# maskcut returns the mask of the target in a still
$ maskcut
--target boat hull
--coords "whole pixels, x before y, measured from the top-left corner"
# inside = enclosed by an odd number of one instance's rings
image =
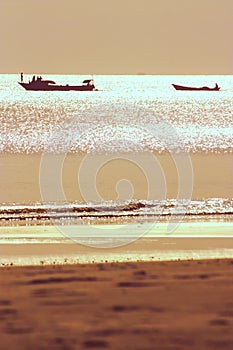
[[[179,86],[181,85],[172,84],[173,86],[176,90],[189,91],[218,91],[221,89],[218,86],[213,88],[205,87],[206,86],[202,87],[198,87],[200,88],[195,87]]]
[[[35,84],[19,82],[19,86],[20,84],[25,90],[34,91],[94,91],[96,90],[94,85],[87,86],[83,85],[78,86],[66,85],[56,85],[40,84],[40,86],[39,86]]]

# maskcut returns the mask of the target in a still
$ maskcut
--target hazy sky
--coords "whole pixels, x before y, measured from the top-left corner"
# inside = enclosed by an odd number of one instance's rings
[[[17,73],[21,71],[28,73],[34,73],[115,74],[136,74],[140,72],[151,74],[233,74],[233,0],[0,0],[0,73]]]

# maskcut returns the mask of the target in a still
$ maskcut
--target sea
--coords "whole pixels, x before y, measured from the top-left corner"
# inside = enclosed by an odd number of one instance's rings
[[[233,76],[195,76],[119,75],[42,75],[46,79],[53,80],[59,84],[79,85],[84,79],[93,78],[97,90],[89,92],[58,92],[25,91],[18,83],[20,75],[0,75],[0,165],[1,169],[0,200],[0,227],[20,227],[43,226],[72,227],[71,233],[61,230],[65,237],[72,237],[75,228],[85,227],[94,228],[93,236],[98,225],[106,227],[100,231],[102,236],[111,234],[107,227],[118,225],[121,237],[127,231],[127,227],[144,227],[135,234],[140,236],[146,233],[158,222],[167,225],[166,234],[170,234],[183,222],[225,222],[228,228],[228,237],[233,217],[232,155],[233,137]],[[214,87],[216,82],[221,87],[221,91],[175,91],[173,84],[199,87],[204,86]],[[0,233],[0,242],[10,238]],[[25,82],[31,79],[31,75],[24,75]]]

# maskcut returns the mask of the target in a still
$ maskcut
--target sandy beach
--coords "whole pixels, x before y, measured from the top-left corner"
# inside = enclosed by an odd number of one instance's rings
[[[77,264],[65,266],[4,267],[0,268],[1,289],[0,296],[0,332],[1,338],[0,349],[50,349],[54,350],[93,349],[171,350],[194,349],[202,350],[213,349],[233,349],[233,305],[232,300],[233,288],[232,273],[233,263],[232,259],[225,260],[204,260],[198,261],[111,263],[107,264]]]

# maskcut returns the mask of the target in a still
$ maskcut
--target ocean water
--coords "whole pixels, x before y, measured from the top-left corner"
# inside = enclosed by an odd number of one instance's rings
[[[88,92],[32,92],[26,91],[16,83],[20,76],[14,75],[0,75],[0,151],[6,153],[70,152],[78,153],[83,152],[129,152],[152,151],[162,152],[166,149],[171,151],[204,152],[232,152],[232,146],[233,76],[94,76],[96,86],[100,91]],[[221,87],[221,92],[194,92],[176,91],[170,84],[174,83],[192,86],[214,86],[216,81]],[[46,75],[45,78],[52,79],[61,84],[78,84],[88,76],[54,76]],[[25,75],[25,82],[31,77]]]
[[[4,201],[0,199],[0,225],[35,225],[48,223],[75,224],[141,222],[153,222],[154,218],[172,217],[187,218],[197,217],[231,221],[233,212],[232,197],[232,187],[227,185],[229,189],[227,196],[210,196],[203,192],[202,198],[193,198],[192,193],[193,184],[192,163],[190,155],[204,154],[208,156],[220,155],[224,156],[232,154],[233,138],[233,76],[94,76],[94,82],[99,91],[87,92],[34,92],[26,91],[16,83],[20,77],[16,75],[0,75],[0,150],[1,160],[14,156],[42,157],[40,180],[41,200]],[[122,178],[121,186],[127,185],[123,197],[103,199],[99,193],[89,193],[94,180],[89,178],[90,172],[95,175],[107,162],[121,158],[126,161],[131,161],[147,174],[147,184],[151,188],[147,197],[138,195],[133,197],[127,179]],[[67,200],[56,179],[60,179],[62,165],[67,156],[77,155],[85,158],[82,175],[79,180],[83,200]],[[169,168],[164,171],[155,159],[157,154],[171,157],[179,174],[180,181],[177,196],[171,197],[166,196],[166,181],[163,181]],[[221,88],[219,92],[199,91],[177,91],[172,87],[172,83],[191,86],[214,86],[216,81]],[[89,76],[44,75],[43,78],[54,80],[61,84],[78,84]],[[53,195],[48,194],[47,171],[50,166],[55,181],[50,181]],[[157,172],[162,193],[157,196],[153,186],[155,182],[153,171]],[[220,177],[219,182],[212,185],[218,187],[225,186]],[[135,180],[136,189],[141,187],[141,183]],[[51,160],[53,156],[61,159],[55,162]],[[32,77],[25,75],[25,81]],[[185,185],[181,186],[182,180]]]

